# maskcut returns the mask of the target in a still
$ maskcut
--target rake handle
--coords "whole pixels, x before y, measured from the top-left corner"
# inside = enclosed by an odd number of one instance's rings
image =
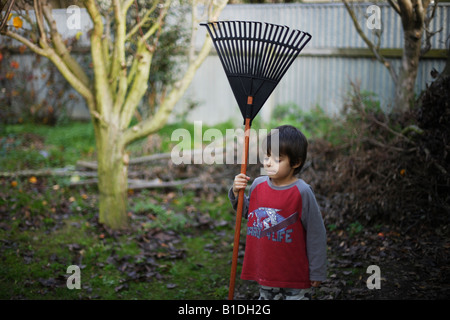
[[[241,226],[245,189],[240,189],[238,196],[238,202],[236,218],[233,249],[232,263],[230,279],[228,300],[233,300],[234,294],[237,265],[237,262],[239,250],[239,246]],[[244,148],[244,152],[242,156],[241,173],[246,174],[247,169],[248,155],[249,146],[250,126],[251,118],[245,118],[245,131]]]

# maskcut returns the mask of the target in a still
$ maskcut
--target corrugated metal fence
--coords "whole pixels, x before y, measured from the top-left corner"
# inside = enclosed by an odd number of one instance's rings
[[[362,90],[373,92],[378,95],[383,107],[389,109],[394,95],[394,84],[386,68],[373,58],[355,54],[347,55],[353,50],[346,50],[344,54],[342,49],[362,49],[367,47],[357,32],[346,9],[342,3],[329,3],[323,4],[316,3],[312,4],[240,5],[228,5],[221,15],[220,20],[252,20],[280,24],[309,32],[313,38],[288,71],[277,87],[261,112],[261,117],[267,120],[275,106],[286,103],[294,103],[307,111],[317,104],[330,114],[339,112],[350,89],[350,81],[359,83]],[[199,102],[199,106],[187,116],[191,120],[201,120],[211,124],[232,118],[238,120],[241,116],[217,56],[214,51],[198,71],[185,98]],[[403,38],[400,18],[388,4],[379,4],[383,29],[381,48],[402,49]],[[445,49],[445,40],[449,33],[450,4],[440,4],[430,26],[431,30],[444,29],[432,38],[432,49]],[[440,72],[445,66],[445,59],[421,59],[416,85],[417,94],[431,81],[430,71],[434,68]],[[374,33],[367,26],[367,20],[370,15],[365,12],[371,3],[363,3],[354,8],[358,15],[360,24],[366,34],[375,41]],[[392,64],[398,68],[399,59],[392,59]]]
[[[260,115],[265,120],[269,119],[273,108],[279,104],[293,103],[306,110],[318,105],[331,114],[339,112],[350,89],[350,81],[359,83],[362,90],[373,92],[378,95],[384,108],[389,109],[394,94],[394,85],[386,68],[373,58],[355,51],[367,48],[355,29],[348,13],[342,3],[315,3],[308,4],[227,5],[220,17],[221,20],[251,20],[285,25],[308,32],[313,38],[285,75],[267,102]],[[195,102],[198,106],[186,115],[189,121],[203,121],[208,124],[213,124],[230,119],[241,121],[241,115],[217,55],[214,49],[198,71],[188,91],[176,107],[176,113],[181,113],[189,103]],[[380,10],[383,29],[381,48],[402,49],[402,30],[400,18],[388,4],[377,4]],[[445,40],[450,32],[450,3],[443,3],[438,6],[435,17],[430,26],[431,30],[444,29],[432,38],[432,49],[445,49]],[[415,92],[419,93],[431,80],[430,71],[434,68],[440,72],[444,67],[445,59],[421,59]],[[67,19],[71,13],[63,9],[53,11],[61,34],[72,38],[78,30],[67,29]],[[373,31],[369,29],[367,23],[370,16],[366,11],[370,3],[357,4],[355,10],[358,15],[360,24],[369,38],[375,39]],[[83,8],[81,23],[82,35],[80,41],[89,46],[88,31],[93,25]],[[75,111],[77,116],[89,117],[85,105],[80,105]],[[205,28],[200,28],[196,46],[200,46],[206,34]],[[393,66],[398,66],[400,59],[392,59]]]

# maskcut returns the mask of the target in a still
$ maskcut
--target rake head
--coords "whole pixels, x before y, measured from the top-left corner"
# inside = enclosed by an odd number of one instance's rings
[[[207,27],[227,77],[244,119],[253,120],[295,59],[311,38],[311,34],[298,30],[292,30],[287,27],[274,24],[248,21],[221,21],[200,24]]]

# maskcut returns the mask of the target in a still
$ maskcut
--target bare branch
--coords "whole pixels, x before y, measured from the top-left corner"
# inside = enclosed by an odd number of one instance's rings
[[[36,20],[40,36],[42,39],[44,45],[47,46],[47,41],[46,32],[44,26],[43,16],[42,11],[42,3],[39,1],[34,1],[34,5]]]
[[[103,103],[96,103],[97,112],[102,116],[105,117],[109,116],[107,109],[109,106],[113,105],[111,98],[110,89],[108,81],[108,73],[106,69],[106,63],[103,58],[103,46],[102,39],[104,27],[101,15],[94,0],[85,0],[84,4],[94,24],[94,27],[91,34],[91,54],[93,62],[93,66],[95,77],[95,101],[103,101]]]
[[[145,44],[141,42],[139,45],[135,60],[140,59],[137,63],[137,67],[132,84],[130,90],[122,107],[121,114],[121,129],[126,129],[131,121],[132,116],[140,101],[144,95],[146,90],[148,86],[148,80],[150,73],[150,67],[153,55],[153,52],[149,52],[145,47]]]
[[[400,9],[398,5],[398,3],[397,3],[392,0],[388,0],[388,1],[391,6],[397,13],[397,14],[401,15],[401,13]]]
[[[208,55],[211,48],[212,44],[209,38],[207,38],[203,45],[203,46],[195,61],[190,65],[183,78],[170,93],[153,117],[145,120],[137,125],[127,129],[124,133],[123,136],[124,143],[127,144],[135,140],[148,135],[149,134],[155,132],[164,126],[168,119],[176,103],[182,95],[187,89],[193,78],[195,71]]]
[[[411,21],[412,23],[414,17],[413,6],[411,0],[398,0],[398,5],[400,12],[402,23],[404,30],[409,30],[411,27]]]
[[[123,9],[126,13],[128,10],[135,0],[128,0],[124,2],[123,7]]]
[[[108,15],[104,15],[105,23],[105,30],[102,41],[102,49],[103,59],[106,63],[105,68],[110,71],[112,67],[112,63],[110,57],[110,49],[112,48],[111,33],[111,25],[110,16]]]
[[[127,73],[125,57],[126,24],[126,8],[121,7],[120,0],[114,0],[113,3],[115,27],[115,36],[113,54],[110,74],[108,78],[112,80],[111,87],[112,92],[116,92],[116,87],[118,84],[118,88],[116,98],[113,109],[114,113],[118,113],[125,99],[127,91]]]
[[[200,51],[195,59],[191,61],[182,79],[177,83],[175,85],[154,116],[145,120],[138,124],[125,130],[122,139],[125,146],[135,140],[157,131],[165,125],[176,103],[185,92],[189,86],[195,74],[195,72],[207,57],[212,47],[212,43],[208,35],[207,35]],[[208,20],[211,21],[217,20],[218,16],[227,4],[228,0],[222,0],[218,5],[210,7]]]
[[[32,42],[26,38],[14,32],[7,30],[5,33],[5,35],[18,41],[24,44],[25,45],[35,53],[45,57],[49,56],[47,50],[43,49],[36,44]]]
[[[369,48],[372,52],[378,61],[382,63],[388,70],[389,71],[392,78],[395,83],[397,82],[397,76],[396,72],[390,63],[381,55],[379,51],[379,47],[374,45],[370,40],[365,34],[361,27],[353,10],[348,3],[348,1],[344,0],[343,1],[343,2],[351,18],[356,30],[359,35]]]
[[[0,32],[2,31],[6,24],[8,20],[8,18],[14,4],[15,0],[11,0],[9,3],[7,2],[2,6],[0,12],[3,12],[4,7],[8,4],[8,6],[5,11],[5,15],[2,19],[0,26]]]
[[[147,41],[149,37],[151,37],[157,30],[161,28],[163,21],[166,16],[171,4],[172,0],[166,0],[164,7],[161,11],[157,20],[153,25],[142,37],[142,41]]]
[[[90,83],[89,79],[86,74],[82,68],[78,63],[71,55],[63,40],[61,35],[57,29],[56,22],[53,18],[52,13],[52,8],[44,2],[44,6],[40,5],[43,12],[50,28],[51,39],[55,50],[57,54],[61,57],[64,62],[73,73],[84,85],[88,87]],[[36,3],[40,1],[34,1]]]
[[[198,26],[198,0],[192,0],[192,4],[191,27],[191,33],[190,48],[188,56],[189,60],[187,61],[193,61],[195,53],[195,48],[196,38]]]
[[[443,27],[436,31],[431,31],[429,30],[430,24],[435,15],[436,9],[439,2],[440,1],[436,0],[434,3],[431,14],[430,16],[426,16],[424,20],[424,27],[423,27],[425,31],[425,46],[421,48],[420,56],[421,55],[422,56],[426,54],[431,48],[431,38],[437,33],[441,32],[443,29]]]
[[[142,26],[147,22],[148,22],[150,15],[154,12],[158,5],[158,1],[154,1],[152,6],[145,14],[142,18],[139,18],[139,12],[137,12],[137,24],[127,33],[126,38],[128,41],[137,31],[141,30]]]

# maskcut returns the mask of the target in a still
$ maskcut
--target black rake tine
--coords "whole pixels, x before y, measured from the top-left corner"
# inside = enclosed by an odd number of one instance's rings
[[[311,40],[311,35],[305,32],[298,30],[291,30],[286,26],[282,26],[274,24],[249,21],[219,21],[206,23],[207,29],[211,36],[224,68],[229,74],[243,75],[275,81],[279,81],[284,74],[304,47]]]
[[[220,41],[218,41],[219,36],[217,32],[216,31],[216,27],[219,28],[219,24],[217,23],[212,23],[210,24],[205,24],[210,35],[213,40],[213,43],[217,51],[220,60],[224,68],[228,73],[229,71],[229,66],[228,61],[224,58],[226,58]]]
[[[285,70],[287,70],[290,64],[291,60],[294,61],[296,57],[296,52],[297,50],[288,45],[282,47],[280,54],[283,57],[278,60],[274,69],[274,73],[272,77],[278,80],[281,79],[282,75],[283,75]],[[290,40],[294,40],[299,36],[294,34],[297,32],[295,30],[291,32],[290,33],[289,38],[287,44],[291,43]],[[291,38],[296,37],[293,39]]]
[[[283,58],[284,57],[279,57],[279,52],[281,47],[279,43],[279,40],[282,35],[284,29],[278,27],[274,27],[276,28],[275,36],[275,40],[274,38],[275,43],[272,47],[272,53],[269,60],[267,64],[267,70],[265,71],[265,75],[270,79],[272,79],[272,73],[275,66],[279,60],[279,58]]]
[[[223,58],[226,59],[228,72],[233,73],[234,71],[234,65],[231,52],[228,45],[226,34],[225,35],[226,30],[222,23],[217,23],[218,29],[217,27],[218,35],[218,43],[220,44],[222,51]]]
[[[247,29],[248,25],[245,23],[242,24],[243,28],[243,34],[246,40],[245,41],[245,47],[246,57],[245,62],[246,68],[246,72],[249,73],[251,72],[250,57],[251,57],[250,50],[250,44],[249,37]]]
[[[218,22],[220,23],[217,23],[217,30],[218,38],[217,36],[218,45],[219,43],[222,50],[223,59],[224,58],[227,62],[228,73],[233,71],[233,67],[231,59],[231,55],[229,53],[228,45],[225,39],[227,38],[222,34],[226,31],[224,31],[224,27],[222,27],[222,23]]]
[[[233,25],[236,39],[235,42],[237,43],[236,48],[237,46],[239,65],[239,73],[246,73],[245,68],[245,52],[242,41],[243,36],[242,31],[242,25],[243,24],[234,22]]]
[[[255,47],[256,51],[254,55],[253,72],[252,74],[258,74],[258,69],[259,59],[257,59],[258,55],[260,51],[261,43],[260,41],[256,41],[257,38],[261,39],[262,30],[263,28],[262,23],[259,23],[258,26],[257,31],[255,28]],[[256,34],[257,32],[257,36]]]
[[[265,44],[264,49],[265,47],[264,54],[264,58],[262,59],[261,66],[261,75],[259,75],[263,78],[266,78],[265,74],[265,70],[266,70],[271,49],[271,39],[273,32],[273,28],[275,27],[271,24],[266,24],[266,35],[268,30],[269,33],[267,37],[265,37],[266,41],[263,43]]]
[[[236,23],[233,23],[235,32],[238,37],[238,40],[236,40],[238,45],[239,57],[239,64],[240,68],[239,73],[246,73],[245,70],[245,51],[243,47],[242,40],[241,40],[243,35],[242,34],[242,28],[241,30],[242,25],[243,24],[239,23],[236,28]]]
[[[292,41],[295,41],[297,31],[293,31],[289,33],[289,37],[286,42],[285,40],[286,45],[284,45],[282,50],[280,54],[284,57],[278,61],[277,67],[275,71],[274,77],[278,80],[282,79],[281,78],[287,70],[290,65],[290,63],[294,61],[297,56],[299,51],[292,47],[291,45]]]
[[[231,48],[231,54],[233,62],[234,67],[234,71],[235,75],[240,73],[239,66],[239,59],[237,46],[235,45],[236,39],[235,41],[235,37],[233,37],[233,30],[231,26],[231,23],[235,24],[232,22],[228,22],[227,24],[227,28],[224,28],[227,30],[228,34],[227,44],[228,42]]]
[[[251,55],[250,60],[251,58],[251,74],[255,74],[256,66],[255,67],[256,61],[255,63],[256,57],[256,43],[253,41],[249,41],[252,49]],[[251,32],[250,37],[252,39],[254,39],[256,38],[257,28],[258,30],[260,26],[259,24],[255,24],[254,23],[253,28],[251,26],[253,25],[250,25],[250,29],[252,29],[252,34]]]
[[[297,30],[292,31],[296,33],[298,33],[297,34],[293,40],[294,44],[292,45],[290,50],[291,50],[288,54],[290,58],[285,61],[283,65],[281,65],[279,71],[276,77],[281,79],[281,78],[287,71],[298,55],[306,43],[303,43],[303,44],[300,48],[296,46],[299,45],[303,41],[305,37],[305,33]],[[296,42],[297,40],[298,38],[298,42]]]
[[[279,64],[284,60],[285,60],[286,56],[282,55],[285,47],[281,44],[284,43],[280,41],[280,37],[284,36],[283,37],[283,41],[284,40],[286,36],[287,28],[280,28],[277,33],[278,33],[276,41],[278,43],[275,48],[274,53],[271,58],[269,65],[269,70],[268,68],[266,75],[267,73],[268,78],[276,80],[278,79],[273,76]]]
[[[255,96],[262,87],[266,93],[263,99],[267,99],[266,94],[270,94],[306,45],[312,38],[309,33],[276,24],[251,21],[217,21],[200,24],[206,26],[219,56],[221,62],[235,94],[241,109],[244,115],[244,98],[237,98],[240,94],[238,90],[242,90],[242,94]],[[238,77],[242,89],[238,89],[233,83]],[[259,104],[252,116],[253,118],[261,107]],[[258,100],[258,104],[264,103]]]
[[[290,60],[295,60],[296,56],[296,49],[291,47],[287,45],[283,47],[283,51],[280,53],[286,57],[284,59],[280,59],[279,63],[276,68],[274,77],[278,78],[276,79],[281,79],[284,70],[287,70],[286,66],[288,65]],[[290,32],[289,31],[289,36],[287,40],[283,43],[291,44],[295,40],[298,35],[295,34],[299,32],[298,30],[294,30]],[[287,33],[286,36],[288,36]]]
[[[261,71],[260,66],[262,62],[264,55],[265,42],[262,40],[266,38],[265,37],[267,31],[265,27],[265,23],[264,25],[262,25],[259,31],[259,35],[257,40],[256,40],[258,45],[257,49],[258,59],[256,59],[255,72],[256,77],[261,75]]]

